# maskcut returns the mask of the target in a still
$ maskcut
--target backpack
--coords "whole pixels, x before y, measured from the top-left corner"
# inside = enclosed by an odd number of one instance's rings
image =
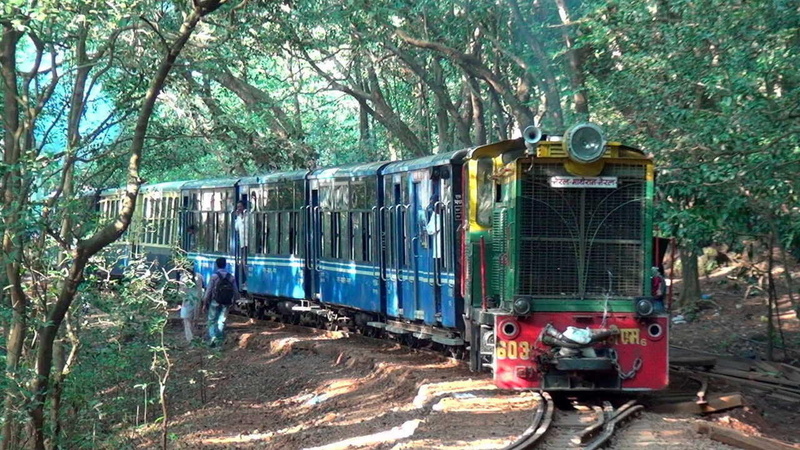
[[[223,277],[219,272],[217,274],[219,278],[216,284],[213,298],[219,305],[226,306],[232,305],[235,294],[235,289],[232,277],[230,273],[226,273]]]

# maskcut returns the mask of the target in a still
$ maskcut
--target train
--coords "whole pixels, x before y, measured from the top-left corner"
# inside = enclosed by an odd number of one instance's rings
[[[372,336],[387,335],[411,345],[429,345],[468,360],[471,371],[490,370],[498,388],[558,391],[651,391],[668,386],[668,312],[653,287],[660,262],[653,235],[654,160],[637,148],[607,140],[604,130],[594,123],[579,123],[558,134],[545,134],[535,126],[526,127],[518,138],[413,159],[271,173],[259,176],[183,181],[143,185],[130,229],[115,246],[124,254],[144,255],[166,265],[177,250],[184,253],[207,281],[213,273],[216,258],[226,257],[243,293],[240,308],[252,315],[332,327],[343,327]],[[99,192],[100,215],[108,221],[119,213],[121,188]],[[238,224],[233,211],[238,201],[245,209]]]

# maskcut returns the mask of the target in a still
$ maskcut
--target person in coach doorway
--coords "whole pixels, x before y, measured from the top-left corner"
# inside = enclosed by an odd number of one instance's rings
[[[249,239],[249,211],[246,209],[244,201],[238,201],[234,213],[235,246],[235,250],[238,254],[240,265],[234,270],[240,279],[243,289],[247,289],[247,278],[246,274],[247,268],[247,259]]]

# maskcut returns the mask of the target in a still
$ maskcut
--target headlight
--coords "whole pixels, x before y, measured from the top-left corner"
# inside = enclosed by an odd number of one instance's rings
[[[599,126],[589,123],[582,123],[574,126],[567,130],[564,136],[564,145],[570,158],[579,163],[590,163],[598,160],[603,154],[605,150],[606,142],[603,130]]]
[[[513,310],[516,315],[527,315],[530,311],[530,301],[526,298],[517,298],[513,304]]]
[[[639,298],[635,300],[635,309],[637,314],[641,317],[646,317],[650,316],[655,312],[655,308],[654,303],[651,298]]]

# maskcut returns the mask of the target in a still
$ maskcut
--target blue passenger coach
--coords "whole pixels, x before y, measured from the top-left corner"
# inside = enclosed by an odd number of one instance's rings
[[[238,187],[236,177],[227,179],[192,181],[181,185],[181,200],[183,207],[181,246],[186,252],[188,258],[194,262],[195,269],[201,274],[207,284],[216,269],[215,260],[219,257],[224,257],[229,261],[227,270],[232,270],[231,263],[235,262],[232,221],[232,210],[236,203]]]
[[[282,172],[260,176],[143,185],[130,247],[134,253],[144,252],[166,266],[174,248],[179,246],[207,282],[216,269],[214,260],[224,256],[250,306],[249,312],[259,315],[275,314],[320,324],[353,326],[368,333],[377,329],[411,340],[428,340],[456,348],[464,344],[457,331],[463,329],[464,308],[459,275],[462,234],[462,169],[466,150],[403,161],[371,163],[306,171]],[[108,190],[99,205],[104,216],[111,218],[119,211],[119,190]],[[243,202],[247,211],[237,217],[236,202]]]
[[[238,237],[237,262],[243,269],[237,275],[251,296],[264,297],[279,297],[287,299],[301,300],[306,298],[307,270],[306,257],[308,240],[306,235],[307,209],[305,205],[307,171],[293,171],[242,179],[238,182],[240,199],[248,208],[245,237]]]
[[[381,283],[380,236],[378,226],[379,194],[378,171],[386,163],[373,163],[344,167],[322,169],[312,172],[308,177],[309,194],[308,201],[309,206],[311,246],[308,260],[311,274],[310,297],[324,303],[341,305],[372,313],[385,314],[385,306]]]
[[[456,281],[456,249],[459,242],[457,231],[461,218],[461,168],[465,150],[388,164],[381,170],[383,185],[382,211],[384,231],[387,237],[385,267],[387,306],[388,315],[435,327],[457,328],[462,326],[463,306]],[[454,344],[450,340],[440,339],[435,328],[419,329],[418,334],[446,344]]]

